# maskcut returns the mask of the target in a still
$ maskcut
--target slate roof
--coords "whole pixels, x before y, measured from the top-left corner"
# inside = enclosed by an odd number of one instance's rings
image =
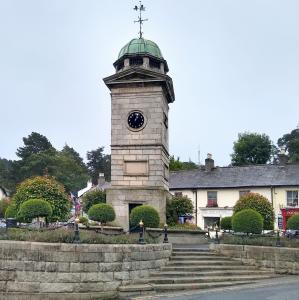
[[[222,188],[245,187],[281,186],[299,186],[299,164],[289,164],[285,165],[258,165],[238,167],[216,167],[210,171],[206,171],[200,168],[195,170],[170,172],[170,185],[170,189],[174,190],[177,189],[193,189]]]

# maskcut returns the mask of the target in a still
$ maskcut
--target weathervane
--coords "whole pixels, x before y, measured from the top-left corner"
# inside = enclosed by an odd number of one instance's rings
[[[148,21],[148,19],[142,19],[142,11],[145,11],[145,7],[144,6],[141,2],[140,0],[139,3],[139,7],[136,5],[135,4],[134,10],[139,11],[139,13],[138,20],[134,21],[134,23],[139,23],[140,28],[139,33],[139,37],[141,40],[143,32],[142,31],[142,26],[144,21]]]

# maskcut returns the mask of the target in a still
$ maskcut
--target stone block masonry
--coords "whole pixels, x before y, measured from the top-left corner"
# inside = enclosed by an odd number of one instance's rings
[[[240,245],[216,244],[211,244],[210,249],[220,253],[227,256],[241,260],[245,264],[253,265],[264,268],[269,268],[273,269],[276,273],[285,274],[294,274],[299,275],[299,248],[274,247],[254,246],[245,245],[245,246]]]
[[[117,297],[119,286],[128,284],[134,280],[148,276],[150,271],[156,270],[165,265],[171,254],[171,244],[128,245],[62,244],[9,241],[1,241],[0,246],[0,299],[16,300],[21,299],[39,300],[52,299],[60,300],[65,299],[79,300],[92,299],[111,299]]]

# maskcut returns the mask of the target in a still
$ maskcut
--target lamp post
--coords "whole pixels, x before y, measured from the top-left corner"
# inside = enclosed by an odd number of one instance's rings
[[[75,232],[73,243],[77,244],[81,243],[80,239],[79,226],[79,224],[78,226],[80,220],[79,219],[78,217],[76,218],[74,223],[75,227],[74,234]]]
[[[142,220],[140,220],[139,224],[140,230],[139,239],[138,243],[141,244],[145,244],[144,237],[144,224]]]
[[[163,243],[168,243],[168,226],[165,222],[164,227],[164,238]]]

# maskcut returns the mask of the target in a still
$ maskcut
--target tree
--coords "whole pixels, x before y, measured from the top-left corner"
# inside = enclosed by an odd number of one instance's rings
[[[88,211],[90,207],[96,204],[105,203],[106,201],[106,193],[103,191],[99,189],[95,189],[85,193],[82,199],[83,203],[83,211],[86,212]]]
[[[99,204],[96,204],[90,207],[90,208],[88,211],[88,216],[90,220],[101,222],[101,225],[108,223],[106,222],[111,222],[115,220],[116,215],[115,214],[114,208],[110,205],[108,204],[103,203]]]
[[[71,147],[66,144],[61,151],[61,154],[74,160],[79,165],[87,170],[86,166],[83,161],[83,158],[80,157],[80,154]]]
[[[268,136],[264,134],[252,133],[248,133],[246,132],[238,135],[238,141],[234,142],[233,151],[235,152],[231,155],[232,159],[232,165],[237,166],[256,164],[265,164],[270,162],[275,152],[275,147]]]
[[[291,133],[286,134],[282,136],[282,137],[278,139],[278,146],[282,148],[283,148],[283,146],[288,153],[290,163],[291,162],[299,162],[299,128],[297,128],[293,130],[292,129]]]
[[[181,162],[179,157],[175,158],[174,156],[170,156],[169,167],[170,171],[188,170],[199,168],[198,167],[195,163],[190,160],[187,162]]]
[[[37,154],[42,152],[51,150],[55,151],[55,150],[49,140],[44,136],[38,133],[34,132],[33,132],[27,137],[23,137],[24,147],[19,147],[16,152],[17,156],[21,158],[21,159],[25,159],[32,155],[33,154]]]
[[[19,185],[13,198],[17,211],[19,211],[21,204],[26,201],[32,199],[40,198],[46,200],[51,206],[53,213],[50,220],[53,221],[64,221],[68,219],[70,212],[71,204],[66,194],[63,186],[59,183],[52,177],[48,176],[38,176],[33,178],[27,179]]]
[[[262,232],[263,228],[263,219],[262,215],[255,210],[251,209],[245,209],[241,211],[240,211],[233,215],[232,220],[232,227],[235,232],[237,232],[259,234]]]
[[[245,209],[252,209],[258,212],[262,215],[264,222],[264,229],[267,230],[273,230],[274,222],[274,212],[273,208],[271,204],[267,198],[257,193],[247,193],[241,197],[240,198],[236,203],[234,207],[234,214]]]
[[[132,209],[132,210],[129,217],[130,219],[130,225],[134,227],[138,226],[141,219],[145,227],[155,228],[159,227],[160,219],[158,211],[153,207],[149,205],[141,205]]]
[[[166,216],[167,222],[169,225],[173,225],[177,223],[180,215],[188,214],[193,213],[194,208],[193,205],[192,200],[186,196],[174,196],[173,198],[169,199],[167,199],[166,206]]]
[[[20,205],[20,208],[17,216],[26,222],[30,223],[34,218],[38,218],[42,217],[48,218],[52,215],[53,211],[50,204],[45,200],[41,199],[31,199],[24,202]]]
[[[104,147],[99,147],[98,149],[90,151],[87,152],[87,161],[88,159],[87,165],[89,173],[92,179],[93,184],[97,184],[99,173],[104,173],[106,181],[110,181],[111,175],[111,156],[103,153],[104,151]]]

